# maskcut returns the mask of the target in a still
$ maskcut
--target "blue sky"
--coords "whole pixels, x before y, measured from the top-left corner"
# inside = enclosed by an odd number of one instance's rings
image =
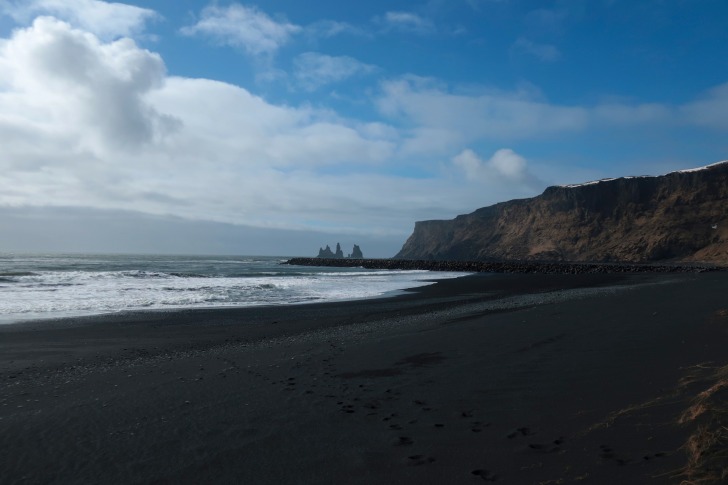
[[[728,159],[728,3],[716,0],[601,0],[541,1],[509,0],[318,2],[275,0],[260,3],[186,0],[107,2],[96,0],[0,0],[0,208],[32,212],[107,213],[112,222],[116,214],[177,218],[193,223],[214,223],[271,230],[271,242],[279,230],[332,235],[330,241],[366,239],[391,256],[405,240],[416,220],[452,217],[499,201],[537,195],[547,186],[625,175],[653,175]],[[272,248],[247,247],[241,235],[242,252],[270,252]]]

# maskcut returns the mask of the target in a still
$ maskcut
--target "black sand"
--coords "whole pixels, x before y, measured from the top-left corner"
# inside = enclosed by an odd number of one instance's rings
[[[721,424],[717,410],[724,387],[719,386],[686,418],[699,393],[721,383],[714,369],[728,364],[728,273],[685,274],[481,275],[446,281],[394,298],[289,307],[131,314],[0,326],[0,483],[482,483],[674,483],[722,472],[721,458],[711,461],[709,472],[696,462],[686,469],[695,446],[683,447],[703,424],[708,431]]]

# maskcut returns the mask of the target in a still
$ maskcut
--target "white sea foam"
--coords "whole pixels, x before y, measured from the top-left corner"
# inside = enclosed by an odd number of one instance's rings
[[[281,266],[278,259],[240,261],[207,259],[200,262],[165,260],[161,262],[148,259],[136,264],[143,269],[125,268],[134,265],[134,261],[100,263],[91,265],[86,260],[76,264],[72,259],[63,263],[61,270],[37,269],[44,264],[20,265],[20,270],[5,271],[0,267],[0,321],[4,323],[33,319],[92,314],[101,314],[123,311],[215,307],[237,307],[263,305],[280,305],[366,298],[377,296],[398,290],[430,284],[432,280],[456,277],[464,273],[434,273],[426,271],[391,271],[332,268],[308,268]],[[120,270],[106,271],[102,269],[122,265]],[[85,269],[72,269],[79,266]]]

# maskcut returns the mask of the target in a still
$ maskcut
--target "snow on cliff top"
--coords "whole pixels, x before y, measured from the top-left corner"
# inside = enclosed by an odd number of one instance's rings
[[[667,175],[673,173],[687,173],[696,172],[708,169],[719,165],[728,163],[728,159],[723,161],[717,162],[712,164],[700,167],[669,172]],[[571,188],[581,187],[585,186],[599,184],[599,183],[617,180],[617,178],[606,178],[602,179],[578,184],[561,185],[558,187]],[[619,177],[623,179],[648,178],[655,177],[654,176],[645,175],[643,176],[633,176]]]
[[[728,163],[728,159],[723,161],[717,162],[706,166],[689,169],[681,170],[672,173],[686,173],[695,172],[703,170],[723,164]]]

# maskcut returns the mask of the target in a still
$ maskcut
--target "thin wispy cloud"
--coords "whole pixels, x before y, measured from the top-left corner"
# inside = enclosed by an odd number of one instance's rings
[[[507,140],[527,139],[556,133],[575,132],[583,129],[589,124],[589,110],[578,106],[561,106],[532,98],[528,93],[491,90],[473,94],[451,92],[439,85],[404,78],[385,82],[382,86],[382,94],[377,101],[379,108],[383,114],[395,118],[405,117],[414,126],[407,146],[410,150],[427,152],[435,149],[448,150],[459,144],[471,142],[478,139]]]
[[[293,35],[301,32],[304,28],[284,20],[276,20],[256,7],[243,5],[235,3],[226,7],[211,5],[202,10],[200,18],[194,25],[185,27],[180,30],[182,34],[190,36],[202,36],[210,39],[217,43],[243,49],[249,54],[254,56],[275,54],[278,49],[289,42]]]
[[[393,122],[397,121],[408,127],[400,150],[407,154],[445,153],[465,144],[486,140],[492,142],[544,139],[555,135],[566,136],[585,132],[593,129],[647,127],[654,129],[682,126],[707,126],[716,130],[728,130],[728,84],[715,87],[696,100],[679,105],[660,103],[620,102],[603,102],[592,105],[567,105],[551,102],[526,90],[509,92],[493,89],[484,89],[480,92],[458,92],[426,79],[406,77],[383,82],[381,94],[376,101],[381,113]]]
[[[707,127],[719,131],[728,131],[728,83],[724,83],[711,89],[699,99],[683,105],[680,110],[685,119],[692,124]]]
[[[396,11],[388,11],[384,16],[376,18],[375,21],[383,26],[387,30],[406,32],[421,34],[427,34],[434,33],[436,29],[435,25],[432,21],[412,12]]]
[[[331,56],[315,52],[307,52],[298,56],[294,61],[294,74],[297,81],[304,89],[312,91],[328,84],[339,82],[354,76],[370,74],[377,70],[376,66],[366,64],[348,56]]]
[[[367,36],[371,36],[371,33],[363,28],[347,22],[331,20],[321,20],[310,24],[305,27],[305,32],[312,37],[326,39],[342,35]]]
[[[564,27],[565,22],[569,16],[569,12],[565,9],[561,8],[539,8],[528,13],[525,18],[525,23],[531,32],[560,33]]]
[[[545,62],[553,62],[561,59],[561,53],[556,46],[549,44],[536,43],[524,37],[519,37],[514,43],[511,48],[511,52],[516,54],[527,55],[534,57],[539,60]]]

